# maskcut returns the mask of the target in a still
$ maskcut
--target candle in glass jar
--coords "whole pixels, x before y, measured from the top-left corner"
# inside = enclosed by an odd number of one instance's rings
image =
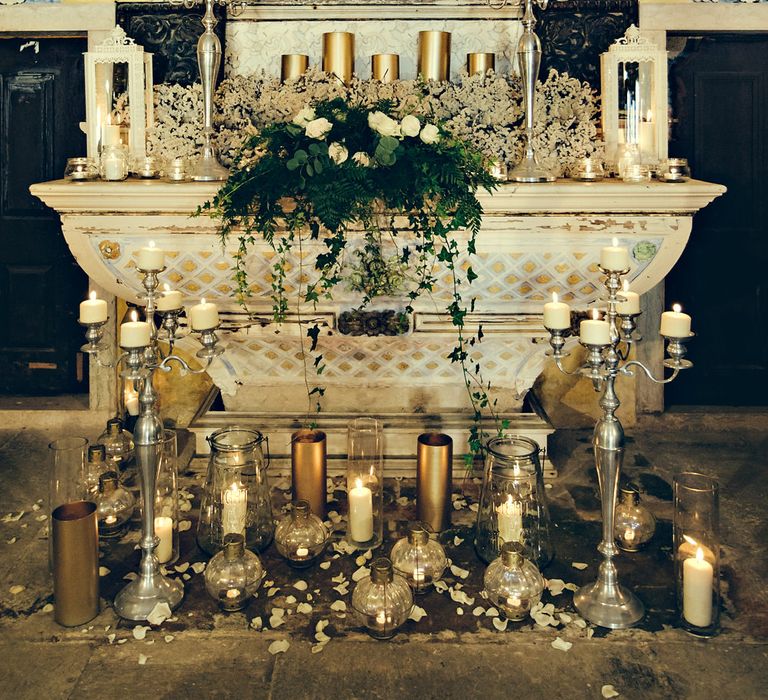
[[[298,547],[296,550],[296,556],[299,557],[303,558],[308,556],[309,554],[309,549],[305,547]]]
[[[106,321],[108,316],[107,304],[105,300],[97,299],[95,291],[91,291],[88,299],[80,303],[79,312],[79,322],[83,324],[92,323],[100,323]]]
[[[623,285],[623,290],[617,294],[619,300],[616,306],[617,313],[624,315],[637,314],[640,312],[640,307],[639,294],[636,293],[629,290],[629,284],[627,280],[624,280]]]
[[[699,627],[708,627],[712,621],[712,592],[714,572],[713,566],[705,560],[703,550],[699,546],[695,557],[688,558],[683,563],[683,618],[692,625]]]
[[[158,271],[164,269],[164,259],[165,251],[156,247],[154,241],[149,241],[148,246],[140,248],[137,255],[137,266],[139,270],[150,271]]]
[[[662,313],[661,317],[660,334],[667,337],[676,338],[686,338],[690,336],[691,322],[691,318],[688,314],[682,313],[682,307],[678,304],[674,304],[672,308],[674,310]]]
[[[131,314],[132,320],[121,325],[120,332],[120,346],[124,348],[132,348],[145,347],[150,344],[151,332],[150,326],[147,322],[138,321],[135,309]]]
[[[154,519],[155,534],[159,541],[154,553],[161,565],[171,560],[173,549],[173,518],[165,516],[159,516]]]
[[[370,489],[362,484],[362,480],[358,477],[355,481],[355,487],[350,490],[348,495],[349,505],[349,518],[350,534],[353,541],[360,542],[366,542],[372,539],[373,535],[373,516],[372,493]]]
[[[123,155],[115,152],[108,152],[107,155],[102,156],[103,175],[103,179],[107,181],[119,181],[125,179],[127,175],[125,159]]]
[[[170,290],[167,284],[166,284],[161,295],[157,300],[156,307],[158,311],[174,311],[180,309],[182,306],[182,293],[176,290]]]
[[[618,239],[614,238],[611,246],[606,246],[601,249],[600,261],[600,265],[604,270],[613,271],[622,271],[630,268],[629,252],[627,248],[618,246]]]
[[[222,498],[223,502],[222,517],[222,531],[224,535],[232,533],[245,535],[247,508],[247,488],[242,488],[236,483],[232,483],[229,488],[224,491]]]
[[[581,321],[580,326],[580,341],[585,345],[606,345],[610,344],[610,327],[607,321],[600,320],[596,309],[593,309],[593,318]]]
[[[215,328],[219,325],[219,319],[218,310],[215,304],[208,302],[203,298],[200,304],[194,306],[190,309],[189,314],[190,324],[193,330],[207,330]]]
[[[497,516],[499,535],[500,539],[505,542],[521,542],[523,533],[522,517],[523,513],[523,506],[522,502],[514,500],[512,496],[508,494],[506,501],[497,507]]]
[[[552,297],[552,302],[549,302],[544,305],[544,324],[545,328],[555,330],[562,330],[570,327],[571,323],[570,314],[570,308],[568,304],[559,301],[557,294],[553,292]]]

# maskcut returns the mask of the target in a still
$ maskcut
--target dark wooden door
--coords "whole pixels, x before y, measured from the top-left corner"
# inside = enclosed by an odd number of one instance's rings
[[[729,191],[695,216],[691,241],[667,280],[666,295],[668,305],[679,300],[692,315],[696,337],[690,344],[690,356],[696,366],[666,388],[667,404],[768,405],[768,219],[768,159],[766,132],[768,125],[768,36],[711,35],[688,38],[684,52],[674,60],[670,70],[670,85],[674,118],[670,154],[688,157],[695,178],[725,184]]]
[[[85,391],[84,363],[78,353],[82,335],[77,323],[78,303],[85,295],[88,280],[75,262],[63,238],[58,216],[29,193],[30,184],[62,177],[67,157],[85,155],[85,138],[78,125],[84,118],[84,85],[82,52],[86,50],[85,39],[1,39],[0,44],[0,393],[31,395]]]

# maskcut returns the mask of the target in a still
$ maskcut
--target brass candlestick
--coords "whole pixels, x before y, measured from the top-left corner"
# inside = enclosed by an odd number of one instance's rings
[[[442,31],[420,31],[418,37],[418,63],[417,74],[425,81],[431,80],[441,82],[450,79],[450,61],[451,33]]]
[[[371,68],[372,78],[380,81],[384,83],[389,83],[399,79],[399,55],[390,53],[388,54],[376,54],[371,56],[372,61]]]
[[[331,32],[323,34],[323,56],[322,65],[323,71],[334,75],[345,85],[351,81],[354,73],[354,34],[349,32]]]

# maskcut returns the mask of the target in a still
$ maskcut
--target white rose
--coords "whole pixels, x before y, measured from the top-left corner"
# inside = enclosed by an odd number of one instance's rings
[[[370,167],[371,163],[371,157],[366,153],[361,151],[355,153],[352,157],[352,161],[356,163],[362,167]]]
[[[377,111],[369,114],[368,121],[370,128],[383,136],[391,136],[395,137],[400,136],[400,126],[398,122],[381,112]]]
[[[348,150],[344,145],[338,142],[329,144],[328,151],[329,158],[338,165],[344,163],[348,158]]]
[[[292,118],[292,123],[299,126],[304,127],[316,118],[316,115],[314,109],[310,107],[304,107]]]
[[[317,118],[306,124],[305,131],[306,135],[310,138],[319,139],[323,139],[333,126],[330,121],[325,118]]]
[[[400,126],[402,134],[409,137],[415,137],[419,135],[421,129],[421,125],[419,119],[412,115],[406,115],[401,121]]]
[[[440,140],[440,136],[438,128],[432,124],[427,124],[421,129],[420,136],[421,140],[426,144],[435,144]]]

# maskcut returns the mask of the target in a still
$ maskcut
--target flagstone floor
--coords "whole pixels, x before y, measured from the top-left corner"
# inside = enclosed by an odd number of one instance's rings
[[[455,484],[467,505],[454,513],[454,527],[442,537],[456,570],[445,575],[447,585],[462,584],[472,604],[453,602],[449,592],[421,595],[416,602],[427,614],[418,621],[410,620],[391,642],[376,642],[363,633],[350,614],[330,608],[333,601],[351,599],[335,589],[342,573],[348,581],[364,561],[328,550],[329,569],[316,567],[297,573],[279,560],[273,546],[262,554],[269,582],[243,613],[222,614],[204,590],[201,566],[207,559],[195,546],[194,519],[205,460],[194,459],[182,477],[183,487],[193,496],[189,530],[182,533],[178,576],[185,580],[185,601],[173,617],[137,640],[133,626],[117,620],[109,604],[138,562],[135,531],[116,544],[102,544],[102,613],[82,628],[66,629],[53,622],[43,508],[33,508],[47,493],[47,441],[62,434],[98,435],[99,425],[86,412],[70,412],[68,419],[30,416],[28,428],[21,417],[0,431],[0,685],[6,698],[180,697],[195,698],[392,698],[406,695],[417,698],[596,698],[612,696],[608,684],[623,698],[709,698],[720,693],[739,698],[764,697],[768,674],[768,528],[766,521],[768,426],[763,414],[747,422],[726,421],[716,430],[707,418],[662,417],[630,431],[624,474],[638,482],[660,525],[649,549],[617,559],[621,579],[641,596],[649,611],[642,624],[633,630],[613,631],[583,625],[573,609],[571,591],[556,582],[584,584],[597,574],[600,518],[589,430],[558,430],[551,444],[551,458],[561,474],[548,490],[556,557],[544,573],[551,583],[543,601],[566,615],[556,626],[538,626],[531,620],[498,629],[480,593],[484,567],[472,547],[473,504],[477,502],[478,483]],[[671,475],[688,468],[718,475],[722,484],[723,602],[721,635],[711,640],[697,640],[676,627],[671,561]],[[387,539],[381,551],[387,553],[414,512],[414,483],[408,479],[388,483]],[[275,513],[288,501],[287,480],[274,479]],[[318,622],[327,620],[328,643],[318,648],[315,637]],[[268,649],[275,640],[288,640],[288,651],[273,656]],[[551,646],[558,637],[573,644],[566,652]],[[343,491],[330,506],[344,513]],[[2,516],[26,511],[18,520]],[[273,609],[284,609],[281,625]]]

